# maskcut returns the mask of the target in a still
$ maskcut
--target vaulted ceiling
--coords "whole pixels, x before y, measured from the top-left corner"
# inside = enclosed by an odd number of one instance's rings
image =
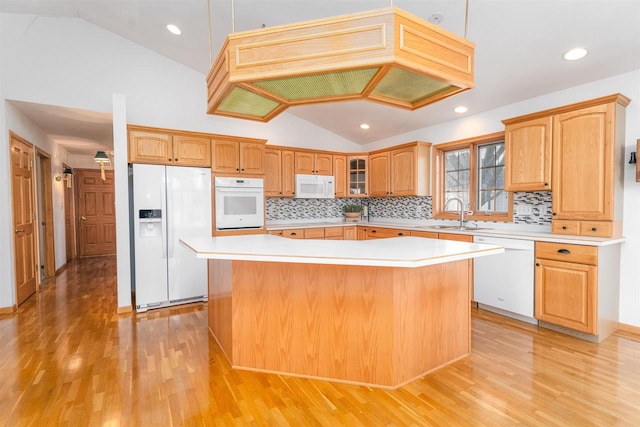
[[[291,108],[285,114],[292,114],[360,144],[459,118],[453,110],[458,104],[467,106],[469,115],[640,68],[640,0],[556,0],[468,0],[467,38],[476,44],[475,59],[475,89],[412,112],[364,101],[344,102]],[[431,1],[427,0],[209,0],[90,0],[0,0],[0,12],[77,17],[124,37],[202,73],[203,79],[227,34],[233,31],[241,31],[394,6],[420,17],[437,21],[440,26],[461,36],[465,35],[466,0]],[[568,62],[561,57],[567,50],[577,46],[587,47],[589,54],[582,61]],[[171,35],[165,27],[172,22],[183,30],[180,36]],[[361,130],[358,125],[365,122],[372,126],[368,131]]]

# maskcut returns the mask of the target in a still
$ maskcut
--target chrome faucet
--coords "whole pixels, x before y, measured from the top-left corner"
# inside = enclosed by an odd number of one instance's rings
[[[450,202],[454,201],[458,202],[460,207],[459,211],[460,215],[460,224],[459,226],[462,230],[464,227],[464,223],[465,219],[464,217],[465,213],[464,204],[463,200],[457,197],[455,197],[447,200],[444,206],[443,211],[447,211],[447,208]],[[471,212],[468,213],[471,214]]]

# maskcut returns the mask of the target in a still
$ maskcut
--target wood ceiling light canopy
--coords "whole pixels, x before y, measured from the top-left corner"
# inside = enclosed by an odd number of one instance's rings
[[[207,77],[208,98],[207,113],[267,122],[290,106],[349,100],[368,100],[411,111],[474,87],[474,43],[397,8],[386,8],[373,11],[231,34],[227,38]]]

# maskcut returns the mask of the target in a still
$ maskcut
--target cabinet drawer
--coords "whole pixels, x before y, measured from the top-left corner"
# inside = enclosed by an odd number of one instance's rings
[[[472,235],[468,235],[451,233],[439,233],[439,239],[444,240],[450,240],[466,242],[473,242],[473,237]]]
[[[323,228],[309,228],[304,230],[304,238],[307,239],[324,239],[325,237],[325,229]]]
[[[552,233],[558,234],[573,235],[579,235],[580,229],[580,221],[560,220],[552,220]]]
[[[580,264],[597,265],[597,256],[598,248],[593,246],[543,242],[536,242],[536,258],[546,259],[576,263]]]
[[[580,226],[580,235],[586,236],[601,237],[613,237],[614,233],[614,226],[613,222],[605,221],[581,221]]]
[[[614,233],[614,223],[610,221],[588,221],[566,220],[552,220],[552,232],[557,234],[576,235],[598,237],[613,237]]]
[[[427,238],[438,239],[438,233],[436,232],[422,231],[410,231],[410,235],[412,236],[419,237]]]
[[[302,229],[288,229],[286,230],[282,230],[282,236],[284,237],[298,239],[303,239],[304,237],[304,230]]]
[[[324,229],[324,235],[325,239],[331,239],[342,238],[343,236],[343,227],[328,227]]]
[[[387,238],[403,236],[409,236],[410,232],[406,230],[399,229],[379,228],[367,228],[367,238]]]

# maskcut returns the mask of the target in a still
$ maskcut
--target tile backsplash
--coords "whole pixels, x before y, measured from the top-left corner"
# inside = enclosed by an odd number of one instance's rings
[[[340,221],[343,217],[343,206],[347,203],[359,203],[368,207],[369,216],[380,219],[426,220],[432,218],[432,200],[431,196],[421,197],[362,198],[314,199],[266,198],[266,221],[310,220],[327,221]],[[551,224],[551,192],[515,192],[514,197],[514,213],[513,224],[524,224],[547,225]]]

